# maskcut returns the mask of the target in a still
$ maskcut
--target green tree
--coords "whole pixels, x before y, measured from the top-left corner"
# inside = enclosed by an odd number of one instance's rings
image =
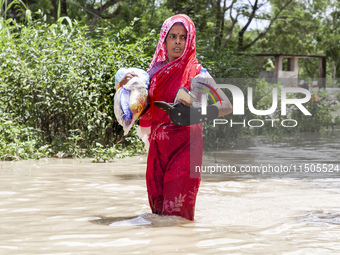
[[[329,62],[329,66],[331,71],[331,76],[334,82],[335,79],[340,77],[340,2],[334,2],[332,6],[331,4],[328,9],[329,15],[327,15],[323,21],[323,28],[319,30],[317,39],[320,45],[320,48],[322,48],[324,53],[328,58]]]
[[[324,0],[313,1],[311,5],[308,1],[300,0],[294,2],[282,12],[282,18],[274,24],[270,32],[255,45],[254,51],[262,53],[304,54],[309,55],[327,55],[328,69],[327,77],[340,77],[336,70],[339,68],[339,44],[340,40],[339,33],[339,5],[338,1]],[[313,73],[311,70],[317,70],[318,63],[306,59],[302,64],[301,76],[307,76],[312,77]],[[275,1],[272,1],[272,5],[279,4]]]

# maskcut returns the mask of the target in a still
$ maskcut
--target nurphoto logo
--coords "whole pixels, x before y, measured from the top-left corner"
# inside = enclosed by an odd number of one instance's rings
[[[298,88],[288,87],[281,89],[281,115],[286,117],[287,113],[287,105],[294,105],[305,115],[313,115],[302,105],[308,102],[311,98],[311,92],[303,88]],[[233,100],[233,115],[244,115],[245,111],[245,97],[241,89],[234,85],[226,84],[216,84],[216,88],[226,88],[231,92]],[[250,87],[248,87],[247,92],[247,101],[248,107],[251,113],[262,116],[273,114],[276,110],[278,106],[278,93],[277,88],[272,88],[272,105],[269,109],[263,110],[259,110],[254,108],[253,101],[253,89]],[[274,127],[274,123],[281,120],[277,119],[266,119],[265,121],[261,119],[253,119],[246,121],[245,119],[241,122],[234,122],[231,120],[229,121],[225,119],[213,119],[213,126],[224,124],[228,124],[230,121],[230,126],[237,125],[243,125],[245,128],[247,123],[249,127],[261,127],[267,122],[271,122],[271,126]],[[201,109],[202,115],[206,115],[207,110],[207,94],[202,94],[201,99]],[[281,121],[281,125],[284,127],[294,127],[298,124],[296,120],[292,119],[286,119]],[[288,93],[303,94],[306,96],[302,98],[288,98]]]

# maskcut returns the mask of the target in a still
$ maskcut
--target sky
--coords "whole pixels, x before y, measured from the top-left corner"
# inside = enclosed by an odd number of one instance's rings
[[[248,30],[252,30],[257,29],[263,30],[264,28],[268,27],[270,21],[266,20],[253,19],[250,25],[249,26]],[[266,13],[270,12],[272,8],[270,3],[269,2],[264,0],[260,0],[258,5],[262,5],[258,12],[261,13]],[[242,5],[247,4],[249,5],[249,1],[252,4],[254,4],[255,0],[248,0],[250,1],[244,0],[242,0],[237,2],[236,8]],[[247,23],[248,19],[247,17],[241,16],[239,18],[239,22],[240,26],[244,26]],[[236,11],[234,9],[233,13],[234,17],[236,15]],[[226,17],[228,20],[229,18],[229,12]],[[228,0],[227,3],[232,1]]]

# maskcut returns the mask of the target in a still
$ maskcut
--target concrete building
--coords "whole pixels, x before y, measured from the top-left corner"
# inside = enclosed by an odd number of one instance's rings
[[[274,71],[262,71],[260,74],[260,78],[265,78],[269,82],[275,83],[280,82],[287,87],[297,87],[301,81],[299,78],[299,59],[314,58],[318,58],[318,78],[314,79],[313,83],[320,88],[325,88],[326,84],[326,56],[310,55],[300,55],[278,54],[254,54],[258,57],[264,62],[267,57],[273,59],[274,65]]]

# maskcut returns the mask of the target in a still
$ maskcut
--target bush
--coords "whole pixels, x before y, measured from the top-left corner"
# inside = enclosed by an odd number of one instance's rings
[[[30,21],[24,25],[11,20],[6,21],[1,18],[0,23],[0,99],[5,113],[16,117],[17,126],[41,131],[40,136],[42,144],[51,145],[51,149],[55,152],[62,151],[67,152],[81,148],[89,155],[93,154],[90,149],[97,148],[98,143],[107,149],[123,138],[123,131],[115,119],[113,110],[114,86],[114,75],[119,68],[132,66],[146,69],[153,56],[143,51],[143,45],[153,43],[152,35],[144,38],[135,38],[132,25],[116,33],[103,28],[97,30],[89,36],[87,26],[80,26],[77,22],[65,24],[60,20],[55,24],[49,25],[42,19],[35,21]],[[121,143],[125,146],[131,146],[131,141],[126,140]]]
[[[20,125],[14,120],[4,113],[0,112],[0,160],[16,160],[34,158],[38,159],[40,157],[49,155],[50,151],[48,146],[42,144],[40,139],[41,137],[39,130],[29,127]]]

